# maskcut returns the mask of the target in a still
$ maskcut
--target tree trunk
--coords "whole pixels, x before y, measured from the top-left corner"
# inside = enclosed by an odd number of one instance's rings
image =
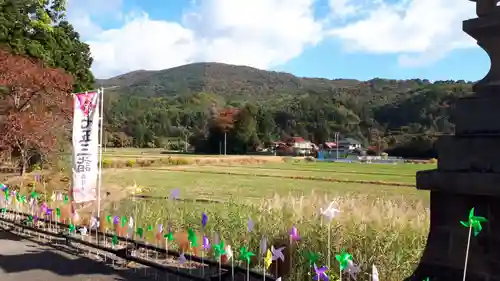
[[[26,152],[23,150],[21,150],[20,153],[20,176],[24,176],[26,172],[27,161]]]

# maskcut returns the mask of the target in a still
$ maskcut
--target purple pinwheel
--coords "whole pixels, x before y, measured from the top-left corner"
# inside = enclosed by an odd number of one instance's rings
[[[185,263],[186,262],[186,258],[184,254],[185,253],[181,253],[179,256],[179,264],[181,264],[181,265]]]
[[[203,228],[205,228],[207,224],[208,220],[208,216],[204,213],[202,213],[202,217],[201,222]]]
[[[175,189],[171,191],[171,194],[170,199],[175,200],[179,199],[180,191],[179,189]]]
[[[120,223],[120,217],[116,216],[114,216],[113,220],[113,224],[116,225]]]
[[[317,267],[315,263],[314,266],[314,270],[316,275],[314,278],[314,280],[319,281],[323,280],[324,281],[329,281],[329,277],[326,273],[327,269],[328,271],[327,267],[324,266],[320,268]]]
[[[281,247],[277,249],[272,246],[271,247],[272,258],[273,262],[275,260],[282,259],[280,260],[285,261],[285,259],[284,255],[282,251],[283,251],[285,247]]]
[[[290,236],[291,241],[296,241],[300,240],[300,236],[299,236],[297,228],[294,226],[293,226],[289,234]]]
[[[158,224],[158,233],[162,233],[163,231],[163,224]]]
[[[53,211],[53,209],[47,208],[45,214],[46,212],[46,216],[51,216]]]
[[[1,190],[3,192],[5,192],[7,190],[7,186],[3,184],[0,184]]]
[[[267,249],[267,239],[266,237],[262,237],[262,239],[260,241],[259,253],[260,255],[264,255],[266,253]]]
[[[248,232],[252,232],[254,227],[254,223],[252,219],[249,219],[248,221],[247,228]]]
[[[209,237],[203,236],[203,249],[206,250],[210,249],[210,243],[208,238]]]

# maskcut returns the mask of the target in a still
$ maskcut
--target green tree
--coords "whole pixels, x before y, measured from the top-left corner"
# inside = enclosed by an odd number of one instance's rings
[[[0,0],[0,47],[7,49],[16,54],[27,56],[41,60],[49,66],[63,69],[74,77],[74,91],[81,91],[91,89],[94,84],[94,78],[90,70],[92,62],[89,46],[81,42],[78,34],[68,22],[65,17],[66,0]]]

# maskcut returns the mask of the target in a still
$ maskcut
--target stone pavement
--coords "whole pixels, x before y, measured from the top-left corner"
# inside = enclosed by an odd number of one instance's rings
[[[143,277],[143,270],[139,270],[135,273],[133,269],[117,269],[103,263],[48,246],[42,245],[5,231],[0,228],[0,280],[5,281],[21,281],[25,280],[36,281],[102,281],[155,280],[153,277]],[[169,276],[168,280],[177,281],[187,281],[187,279],[179,278],[175,276]],[[167,280],[166,276],[163,275],[156,280]]]

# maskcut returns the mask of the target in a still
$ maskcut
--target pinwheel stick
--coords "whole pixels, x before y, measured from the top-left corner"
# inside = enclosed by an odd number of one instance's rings
[[[471,238],[472,232],[472,224],[470,224],[469,229],[468,238],[468,242],[466,248],[465,262],[464,266],[463,281],[467,280],[466,279],[466,276],[468,260],[469,250]]]

